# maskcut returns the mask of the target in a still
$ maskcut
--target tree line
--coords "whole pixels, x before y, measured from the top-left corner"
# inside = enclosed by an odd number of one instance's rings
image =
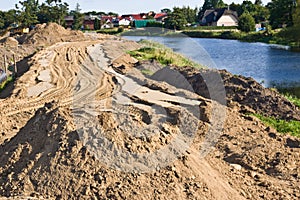
[[[70,10],[68,3],[61,0],[46,0],[39,4],[39,0],[26,0],[24,1],[20,1],[15,5],[15,9],[13,9],[6,11],[0,11],[0,29],[5,29],[12,26],[15,27],[28,27],[32,26],[36,24],[43,23],[54,22],[61,25],[65,25],[65,17],[69,15],[73,16],[74,20],[73,29],[80,29],[83,23],[84,15],[91,15],[89,14],[98,15],[112,15],[117,16],[117,13],[109,12],[110,13],[92,11],[90,12],[82,13],[78,2],[74,10]]]
[[[192,8],[188,6],[179,7],[175,7],[172,9],[166,8],[160,11],[168,14],[168,17],[165,22],[164,27],[172,29],[182,29],[187,25],[198,24],[204,15],[205,11],[209,9],[226,8],[237,12],[239,19],[239,23],[240,29],[247,32],[253,30],[255,24],[259,23],[269,28],[273,28],[273,29],[285,27],[291,30],[292,28],[300,26],[299,17],[298,18],[299,0],[293,0],[273,0],[266,5],[263,5],[261,0],[255,0],[255,2],[245,0],[240,4],[232,3],[228,5],[223,2],[223,0],[205,0],[203,4],[200,8]],[[46,0],[41,3],[37,0],[26,0],[24,1],[19,1],[19,3],[15,5],[15,8],[8,11],[0,11],[0,29],[4,29],[12,25],[27,27],[40,23],[55,22],[61,25],[64,25],[64,18],[68,15],[72,15],[74,19],[73,29],[77,29],[81,28],[84,14],[103,15],[105,14],[118,16],[118,14],[110,12],[110,13],[91,11],[92,12],[82,13],[78,3],[75,10],[69,10],[69,5],[61,0]]]
[[[273,29],[285,27],[290,27],[294,25],[295,17],[293,17],[296,10],[297,5],[296,0],[273,0],[264,6],[261,0],[257,0],[253,3],[252,1],[246,0],[240,4],[232,3],[228,5],[223,2],[223,0],[205,0],[202,7],[192,9],[188,7],[179,8],[174,6],[173,11],[169,11],[170,14],[166,24],[167,28],[173,28],[182,29],[188,23],[196,23],[200,22],[204,15],[206,10],[213,9],[224,8],[228,8],[233,11],[236,11],[240,20],[247,25],[251,24],[250,25],[251,30],[253,30],[255,25],[261,23],[265,26],[270,25]]]

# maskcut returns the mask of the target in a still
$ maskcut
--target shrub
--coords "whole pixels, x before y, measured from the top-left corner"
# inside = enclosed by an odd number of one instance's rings
[[[255,28],[255,21],[253,17],[247,12],[246,12],[242,14],[239,19],[238,27],[241,31],[245,32],[249,32],[254,30]]]
[[[122,26],[118,27],[118,28],[117,32],[120,33],[122,33],[124,31],[124,27]]]

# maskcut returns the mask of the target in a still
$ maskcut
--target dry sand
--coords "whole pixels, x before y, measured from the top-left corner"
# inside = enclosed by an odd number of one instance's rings
[[[296,119],[300,111],[284,99],[266,90],[261,93],[255,93],[261,101],[253,104],[245,99],[239,99],[232,92],[238,84],[229,73],[222,72],[229,102],[226,107],[208,98],[201,86],[200,72],[189,68],[172,69],[180,77],[181,75],[195,92],[167,81],[158,81],[159,76],[145,77],[138,69],[142,68],[139,63],[134,64],[134,59],[124,55],[124,51],[139,48],[138,44],[112,36],[84,34],[77,32],[70,32],[54,24],[39,26],[37,30],[19,40],[21,44],[43,48],[26,62],[30,67],[26,73],[18,77],[14,85],[1,94],[4,98],[0,100],[1,117],[0,128],[0,196],[21,199],[27,197],[53,199],[300,199],[300,140],[294,137],[280,135],[274,130],[262,124],[258,119],[244,115],[244,111],[263,110],[259,105],[275,106],[275,102],[284,102],[274,109],[274,115],[286,112],[289,108],[292,117]],[[213,147],[207,140],[207,134],[218,117],[222,117],[227,112],[223,129],[219,128],[217,141],[212,137]],[[249,95],[254,91],[261,91],[258,83],[238,77],[240,81],[244,81]],[[203,159],[199,152],[208,152]],[[262,101],[268,93],[268,102]]]

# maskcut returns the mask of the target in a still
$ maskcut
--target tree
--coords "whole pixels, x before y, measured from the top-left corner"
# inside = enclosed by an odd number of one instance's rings
[[[203,17],[206,10],[219,8],[223,8],[227,6],[223,1],[224,0],[205,0],[203,5],[200,10],[198,14],[199,19],[203,19],[201,18]]]
[[[19,8],[17,4],[16,5],[16,9],[19,10],[20,12],[20,15],[18,16],[22,26],[27,27],[28,27],[37,23],[38,22],[37,18],[38,6],[38,0],[29,0],[25,1],[19,1],[20,6],[21,4],[21,8],[20,11]]]
[[[5,18],[4,17],[5,13],[1,11],[0,12],[0,29],[3,29],[5,25]]]
[[[18,21],[17,16],[19,16],[17,11],[13,9],[10,10],[5,12],[2,12],[1,10],[0,19],[0,28],[3,29],[7,28],[8,27],[13,24],[17,24]]]
[[[118,13],[110,12],[106,13],[110,16],[113,16],[118,17]]]
[[[187,23],[187,22],[183,13],[181,9],[177,7],[174,7],[173,10],[173,12],[169,14],[167,19],[166,20],[166,27],[172,29],[176,30],[179,29],[179,30],[183,28]]]
[[[37,14],[38,20],[40,23],[44,23],[53,22],[57,23],[61,25],[64,23],[64,18],[68,13],[68,4],[59,0],[46,0],[46,2],[41,4],[39,7],[39,11]]]
[[[293,26],[289,27],[281,32],[280,31],[280,36],[281,36],[293,42],[296,42],[298,47],[300,47],[300,13],[300,0],[298,0],[292,16],[293,18]]]
[[[251,13],[250,14],[255,12],[256,8],[256,7],[251,1],[245,0],[240,6],[237,11],[239,16],[240,16],[245,12]]]
[[[293,25],[293,12],[296,5],[296,4],[295,0],[272,0],[272,2],[268,3],[267,6],[270,11],[270,16],[269,20],[271,25],[272,25],[272,28],[276,28],[285,27],[285,26],[289,27]]]
[[[72,14],[74,18],[73,29],[78,30],[82,28],[84,19],[84,15],[81,12],[80,6],[78,2],[76,5],[76,7],[74,11],[71,11],[71,16]]]
[[[254,18],[249,14],[251,13],[245,12],[240,16],[239,20],[238,27],[241,31],[245,32],[249,32],[254,30],[255,28],[255,22]]]
[[[253,4],[257,5],[262,6],[262,0],[255,0],[255,3]]]
[[[197,19],[198,8],[195,8],[193,9],[188,6],[188,7],[183,6],[181,9],[182,13],[184,14],[185,20],[189,23],[194,23],[198,20]]]
[[[168,14],[172,12],[169,8],[165,8],[160,11],[163,13],[167,13]]]
[[[100,21],[96,16],[94,23],[94,28],[95,30],[99,30],[101,28],[100,25]]]
[[[269,19],[270,15],[270,13],[268,9],[268,8],[265,7],[260,5],[255,5],[255,11],[251,13],[250,13],[254,18],[256,23],[260,23],[265,22]]]

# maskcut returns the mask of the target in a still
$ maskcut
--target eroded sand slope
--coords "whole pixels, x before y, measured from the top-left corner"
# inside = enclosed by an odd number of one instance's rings
[[[229,92],[236,86],[227,72],[221,76],[225,79],[228,104],[224,106],[202,94],[200,72],[189,68],[177,69],[173,68],[158,70],[156,76],[146,77],[137,69],[144,63],[138,63],[123,52],[138,48],[139,44],[111,36],[75,33],[76,38],[72,39],[66,30],[55,35],[55,40],[50,38],[49,31],[45,31],[47,38],[39,28],[36,32],[24,39],[23,43],[41,46],[46,45],[31,58],[29,71],[17,79],[13,88],[7,97],[0,100],[1,118],[0,135],[0,197],[27,196],[54,199],[281,199],[300,199],[300,193],[300,147],[299,139],[288,136],[283,136],[265,126],[255,118],[243,114],[254,109],[245,99],[240,100]],[[167,81],[167,74],[176,74],[181,85]],[[293,110],[291,116],[296,119],[300,111],[291,105],[287,105]],[[279,113],[287,112],[286,103],[275,110]],[[275,95],[268,97],[274,102],[286,102]],[[166,81],[157,81],[162,77],[166,77]],[[252,83],[248,82],[244,88],[250,87]],[[206,138],[210,133],[215,137]],[[181,86],[184,82],[187,87]]]

